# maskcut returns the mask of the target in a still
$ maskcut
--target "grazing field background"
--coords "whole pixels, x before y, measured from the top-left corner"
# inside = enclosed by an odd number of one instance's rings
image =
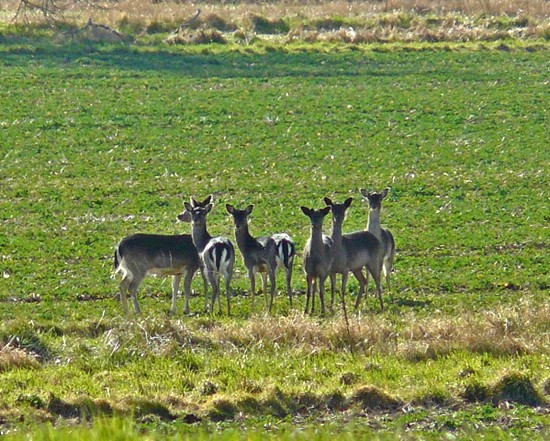
[[[98,437],[115,432],[129,440],[140,436],[221,438],[270,436],[283,439],[323,439],[347,432],[350,437],[470,437],[543,439],[548,435],[550,380],[550,330],[548,233],[549,135],[548,44],[542,39],[526,45],[508,41],[448,45],[406,44],[306,44],[250,45],[247,50],[226,44],[184,45],[72,42],[54,45],[46,38],[5,36],[0,39],[0,173],[2,184],[0,195],[0,432],[19,440],[29,428],[37,439],[91,436],[86,422],[92,420]],[[299,206],[322,207],[322,197],[355,198],[345,223],[346,232],[366,228],[368,210],[357,189],[380,189],[393,188],[383,206],[382,223],[393,231],[397,244],[392,296],[385,292],[387,310],[381,313],[373,295],[346,323],[338,309],[326,317],[302,315],[305,285],[299,258],[293,275],[297,307],[291,311],[281,289],[271,316],[250,308],[248,284],[239,254],[231,316],[204,314],[201,282],[193,283],[192,317],[184,317],[182,300],[174,317],[168,315],[171,280],[149,277],[139,289],[142,317],[123,317],[117,296],[119,278],[112,275],[114,247],[122,237],[133,232],[188,233],[191,226],[175,221],[185,199],[213,194],[216,204],[209,218],[210,232],[233,237],[233,227],[223,205],[255,205],[250,228],[255,235],[287,231],[295,238],[300,253],[309,235],[309,223]],[[347,298],[350,307],[358,286],[352,280]]]

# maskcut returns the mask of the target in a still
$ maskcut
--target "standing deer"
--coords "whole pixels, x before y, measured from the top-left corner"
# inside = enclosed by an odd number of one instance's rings
[[[391,232],[387,229],[382,228],[380,222],[380,217],[382,201],[388,194],[390,190],[389,186],[381,192],[370,192],[364,189],[360,189],[361,194],[369,201],[369,214],[367,227],[367,231],[375,235],[381,242],[384,250],[383,273],[385,277],[387,289],[391,294],[390,276],[396,249],[394,238]]]
[[[194,275],[200,266],[199,254],[189,234],[175,235],[143,234],[132,234],[122,239],[117,246],[114,257],[114,266],[115,272],[123,272],[123,277],[119,286],[121,303],[125,314],[128,314],[127,292],[133,301],[135,313],[140,314],[140,309],[137,298],[137,291],[147,274],[167,276],[173,276],[172,291],[172,301],[170,311],[171,315],[175,313],[177,296],[181,279],[184,275],[184,286],[185,300],[184,313],[189,315],[189,300],[191,293],[191,283]],[[204,273],[203,278],[206,293],[207,285]]]
[[[342,243],[342,226],[346,211],[351,205],[354,198],[350,197],[340,204],[334,202],[326,196],[323,201],[331,209],[332,215],[332,228],[331,232],[332,246],[331,250],[333,259],[330,273],[331,285],[331,309],[333,309],[335,292],[336,278],[336,274],[341,274],[342,278],[342,284],[341,291],[342,303],[345,312],[345,296],[347,280],[349,271],[347,252]]]
[[[227,299],[227,307],[228,315],[230,315],[230,299],[231,295],[230,284],[233,273],[235,254],[234,246],[228,238],[222,237],[213,237],[208,233],[206,219],[213,207],[210,196],[200,203],[191,198],[192,203],[184,202],[185,210],[187,210],[178,216],[179,220],[186,221],[190,218],[192,225],[192,239],[198,251],[202,267],[213,290],[210,307],[210,313],[213,313],[214,304],[217,298],[220,312],[221,312],[220,291],[220,279],[223,275],[225,282],[225,291]],[[209,309],[207,303],[205,308]]]
[[[237,243],[242,255],[244,264],[247,269],[251,287],[252,304],[254,305],[256,292],[255,283],[255,273],[260,273],[262,280],[262,284],[264,297],[264,301],[271,313],[276,287],[276,282],[275,275],[277,266],[276,249],[276,245],[274,239],[266,236],[255,238],[250,234],[248,224],[248,217],[251,213],[253,209],[253,205],[247,206],[244,210],[236,209],[231,204],[226,204],[226,209],[233,219],[235,227],[235,236]],[[267,305],[267,279],[268,275],[270,282],[270,298],[269,305]]]
[[[305,314],[308,314],[310,298],[312,302],[311,314],[314,312],[314,302],[317,280],[319,284],[319,293],[321,305],[321,313],[325,315],[324,292],[325,279],[329,276],[333,258],[331,250],[332,246],[332,239],[324,235],[322,231],[324,218],[330,212],[330,207],[326,207],[318,210],[312,209],[302,206],[301,210],[311,220],[311,233],[303,252],[303,264],[307,282],[307,288]]]
[[[331,208],[333,215],[333,224],[332,235],[333,245],[332,249],[333,259],[331,270],[331,280],[337,274],[342,274],[342,285],[341,294],[345,314],[345,297],[347,277],[350,271],[355,275],[360,285],[355,307],[359,307],[361,298],[366,287],[368,280],[362,273],[362,268],[366,267],[368,273],[372,275],[377,287],[377,291],[381,309],[384,310],[380,281],[383,262],[383,249],[381,243],[372,233],[365,231],[360,231],[346,234],[342,234],[342,225],[345,218],[345,213],[354,199],[350,197],[343,203],[335,203],[329,198],[324,199],[327,206]]]
[[[275,242],[275,252],[277,264],[277,269],[280,268],[284,269],[286,278],[287,296],[288,294],[290,308],[292,308],[293,304],[291,281],[292,275],[294,258],[296,254],[296,247],[294,242],[288,234],[284,233],[278,233],[271,236]]]

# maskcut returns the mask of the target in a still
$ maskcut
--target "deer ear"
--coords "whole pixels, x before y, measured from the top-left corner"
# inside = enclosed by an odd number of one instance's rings
[[[382,198],[385,198],[388,194],[390,190],[390,187],[386,187],[381,193]]]
[[[324,197],[324,201],[327,206],[331,206],[333,205],[333,201],[329,198],[328,197]]]
[[[247,206],[245,210],[248,216],[252,211],[254,206],[252,204],[248,206]]]
[[[226,204],[226,209],[229,214],[233,214],[234,212],[234,207],[232,205],[228,204]]]
[[[344,201],[344,206],[345,204],[346,208],[350,208],[349,207],[351,204],[353,200],[353,197],[349,197]]]
[[[330,211],[331,207],[329,206],[322,208],[321,210],[321,214],[322,212],[323,216],[327,215]]]
[[[212,209],[213,207],[213,204],[212,203],[208,203],[210,204],[206,205],[205,210],[207,215]]]
[[[365,189],[361,188],[360,190],[360,194],[361,193],[363,197],[368,198],[369,194],[369,192]]]
[[[184,206],[187,212],[191,212],[193,208],[193,206],[189,203],[185,201],[184,202]]]
[[[202,201],[201,205],[204,206],[213,202],[213,195],[209,195]]]
[[[185,210],[184,212],[177,216],[177,219],[182,222],[191,222],[192,219],[190,211]]]
[[[311,213],[311,209],[307,208],[308,207],[300,206],[301,210],[305,215],[310,216]]]

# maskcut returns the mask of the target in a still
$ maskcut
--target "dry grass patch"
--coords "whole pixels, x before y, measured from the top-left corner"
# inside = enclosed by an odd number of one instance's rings
[[[173,31],[184,24],[184,28],[178,33],[167,38],[166,42],[172,44],[198,44],[234,42],[249,44],[253,37],[240,38],[243,32],[269,39],[277,38],[283,43],[287,41],[363,43],[384,42],[445,42],[492,41],[509,38],[517,39],[550,38],[549,26],[550,4],[543,0],[518,0],[487,2],[470,1],[440,2],[426,0],[420,4],[416,1],[402,0],[390,2],[298,2],[280,1],[264,3],[206,3],[156,2],[145,0],[134,2],[127,0],[99,6],[95,3],[74,2],[57,2],[64,13],[55,19],[80,29],[70,35],[81,40],[87,38],[91,41],[129,41],[129,37]],[[19,15],[19,21],[40,24],[51,19],[55,14],[45,17],[40,10],[31,10]],[[19,1],[9,0],[4,17],[6,24],[15,16]],[[85,25],[90,18],[95,22],[113,28],[91,27]],[[192,21],[198,7],[203,12]]]
[[[527,302],[515,308],[503,308],[479,314],[466,313],[457,317],[445,316],[419,319],[414,317],[396,318],[377,316],[354,317],[350,319],[350,326],[339,316],[324,320],[308,317],[298,313],[287,317],[258,317],[244,323],[234,324],[221,324],[211,329],[209,333],[211,339],[219,344],[240,347],[270,348],[289,347],[308,352],[315,350],[346,351],[350,352],[359,351],[371,354],[391,354],[418,361],[447,355],[454,351],[463,350],[475,353],[487,353],[497,356],[526,354],[546,351],[550,344],[548,329],[550,321],[550,306],[533,307]]]
[[[34,355],[29,354],[24,350],[9,345],[5,345],[0,351],[0,372],[2,372],[14,369],[24,369],[22,368],[39,369],[40,364]]]

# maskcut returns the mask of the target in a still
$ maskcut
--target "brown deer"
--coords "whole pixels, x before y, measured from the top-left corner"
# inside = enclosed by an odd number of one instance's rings
[[[182,277],[184,277],[184,293],[185,297],[184,314],[190,314],[189,302],[193,276],[200,267],[200,260],[198,252],[190,234],[172,235],[149,234],[139,233],[124,237],[117,246],[114,256],[114,266],[115,272],[121,272],[123,277],[119,285],[121,303],[125,314],[128,314],[127,293],[131,297],[136,315],[141,312],[137,298],[137,292],[145,277],[149,275],[173,276],[172,291],[172,301],[170,311],[171,315],[175,313],[178,290]],[[207,289],[207,282],[204,273],[202,274],[206,293]]]
[[[254,306],[256,293],[255,282],[255,273],[260,273],[262,280],[262,284],[264,296],[264,300],[269,311],[271,312],[276,288],[276,281],[275,277],[277,265],[276,254],[276,245],[273,238],[267,236],[255,238],[250,234],[248,224],[248,218],[253,209],[253,205],[249,205],[243,210],[237,209],[230,204],[226,204],[226,209],[233,219],[235,227],[235,238],[242,255],[244,264],[247,269],[250,282],[252,302]],[[267,277],[269,277],[270,283],[270,300],[267,306]]]
[[[369,214],[367,226],[367,231],[375,235],[381,242],[384,250],[383,271],[386,280],[387,290],[391,293],[390,275],[393,265],[396,249],[394,237],[390,231],[381,227],[380,220],[382,201],[388,194],[391,188],[387,187],[380,193],[374,191],[372,192],[360,188],[361,195],[368,200],[369,206]]]
[[[302,206],[301,210],[311,220],[311,233],[303,252],[303,265],[306,276],[307,286],[305,314],[308,314],[310,298],[312,303],[311,312],[314,313],[314,300],[316,292],[317,281],[319,285],[319,294],[321,306],[321,314],[325,315],[324,291],[326,278],[329,276],[332,263],[332,239],[322,233],[324,217],[330,212],[330,206],[316,210]]]
[[[327,206],[331,208],[333,222],[331,238],[333,242],[332,249],[333,260],[330,273],[332,280],[336,274],[342,274],[342,283],[341,294],[345,313],[345,298],[347,278],[350,271],[354,274],[359,282],[360,286],[355,308],[359,307],[361,297],[368,281],[362,273],[362,268],[366,267],[368,273],[372,275],[376,285],[381,309],[384,309],[380,283],[380,277],[383,261],[383,249],[380,242],[373,234],[366,231],[360,231],[346,234],[342,234],[342,225],[345,218],[345,213],[354,199],[350,197],[342,203],[335,203],[329,198],[324,199]]]

